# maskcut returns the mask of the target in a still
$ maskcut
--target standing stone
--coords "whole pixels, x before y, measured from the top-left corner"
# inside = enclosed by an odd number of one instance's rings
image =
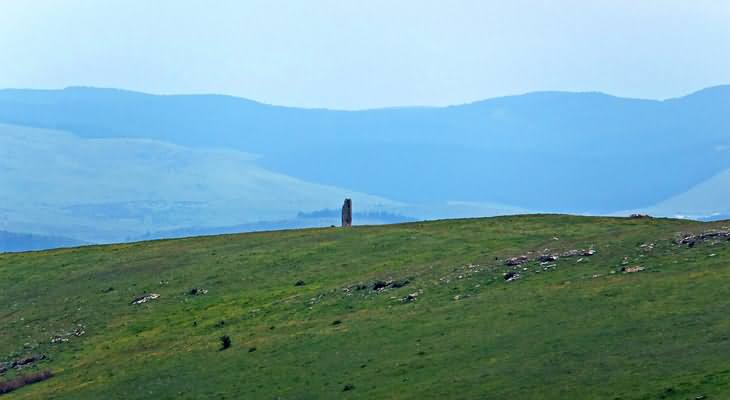
[[[342,210],[342,227],[350,227],[352,224],[352,203],[351,199],[347,198],[346,198],[343,205]]]

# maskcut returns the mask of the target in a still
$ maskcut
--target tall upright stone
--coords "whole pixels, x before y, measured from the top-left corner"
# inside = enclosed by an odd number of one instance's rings
[[[347,198],[346,198],[342,207],[342,227],[350,227],[352,224],[352,203],[351,199]]]

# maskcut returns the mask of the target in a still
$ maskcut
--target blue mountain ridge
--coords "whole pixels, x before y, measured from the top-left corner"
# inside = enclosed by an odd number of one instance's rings
[[[453,200],[497,202],[534,210],[605,213],[648,206],[680,193],[730,167],[730,153],[716,149],[730,143],[730,86],[717,86],[675,99],[660,101],[621,98],[598,93],[542,92],[498,98],[448,107],[413,107],[350,111],[280,107],[229,96],[213,95],[153,95],[114,89],[75,87],[59,90],[0,90],[0,122],[42,128],[65,130],[86,138],[128,137],[160,140],[197,148],[222,147],[259,154],[259,166],[308,181],[348,188],[401,201],[424,203]]]

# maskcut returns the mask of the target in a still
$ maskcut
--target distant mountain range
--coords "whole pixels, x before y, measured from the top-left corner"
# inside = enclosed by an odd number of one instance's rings
[[[730,101],[730,86],[716,86],[676,99],[661,101],[620,98],[598,93],[539,92],[441,108],[417,107],[348,111],[278,107],[234,97],[211,95],[159,96],[120,90],[75,87],[61,90],[0,90],[0,140],[1,228],[13,231],[68,236],[87,241],[116,241],[160,231],[196,229],[295,219],[297,214],[338,207],[344,197],[351,196],[361,211],[394,213],[420,219],[525,212],[556,212],[612,214],[643,210],[669,216],[682,215],[700,218],[730,214]]]
[[[49,236],[30,234],[24,234],[2,231],[0,231],[0,252],[16,252],[23,251],[40,250],[52,248],[78,246],[86,244],[86,243],[70,238]]]

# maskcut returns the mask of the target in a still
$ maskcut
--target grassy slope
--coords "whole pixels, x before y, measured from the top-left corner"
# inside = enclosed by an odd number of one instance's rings
[[[7,395],[7,399],[264,398],[304,399],[337,398],[693,399],[702,394],[709,399],[730,397],[730,243],[681,248],[670,242],[676,232],[703,230],[715,225],[673,220],[640,220],[555,216],[521,216],[340,229],[316,229],[210,237],[0,255],[0,360],[41,351],[51,358],[33,368],[51,368],[58,376]],[[505,269],[496,259],[548,248],[561,251],[594,245],[598,253],[581,264],[575,258],[559,260],[557,269],[540,273],[528,272],[518,281],[505,283],[501,276]],[[408,286],[379,293],[359,290],[348,296],[342,287],[388,277],[412,279]],[[88,333],[61,344],[50,345],[50,335],[73,327],[80,322]],[[633,274],[611,274],[625,256],[648,270]],[[161,293],[161,299],[135,307],[128,302],[143,292]],[[226,333],[233,339],[233,348],[218,352],[218,337]],[[423,288],[417,302],[402,304],[396,299]],[[185,295],[192,286],[210,289],[204,297]],[[638,247],[644,242],[656,242],[656,249],[647,253]],[[467,272],[469,263],[480,264],[479,272]],[[345,384],[354,384],[355,390],[343,392]],[[307,282],[306,286],[293,286],[299,278]]]

